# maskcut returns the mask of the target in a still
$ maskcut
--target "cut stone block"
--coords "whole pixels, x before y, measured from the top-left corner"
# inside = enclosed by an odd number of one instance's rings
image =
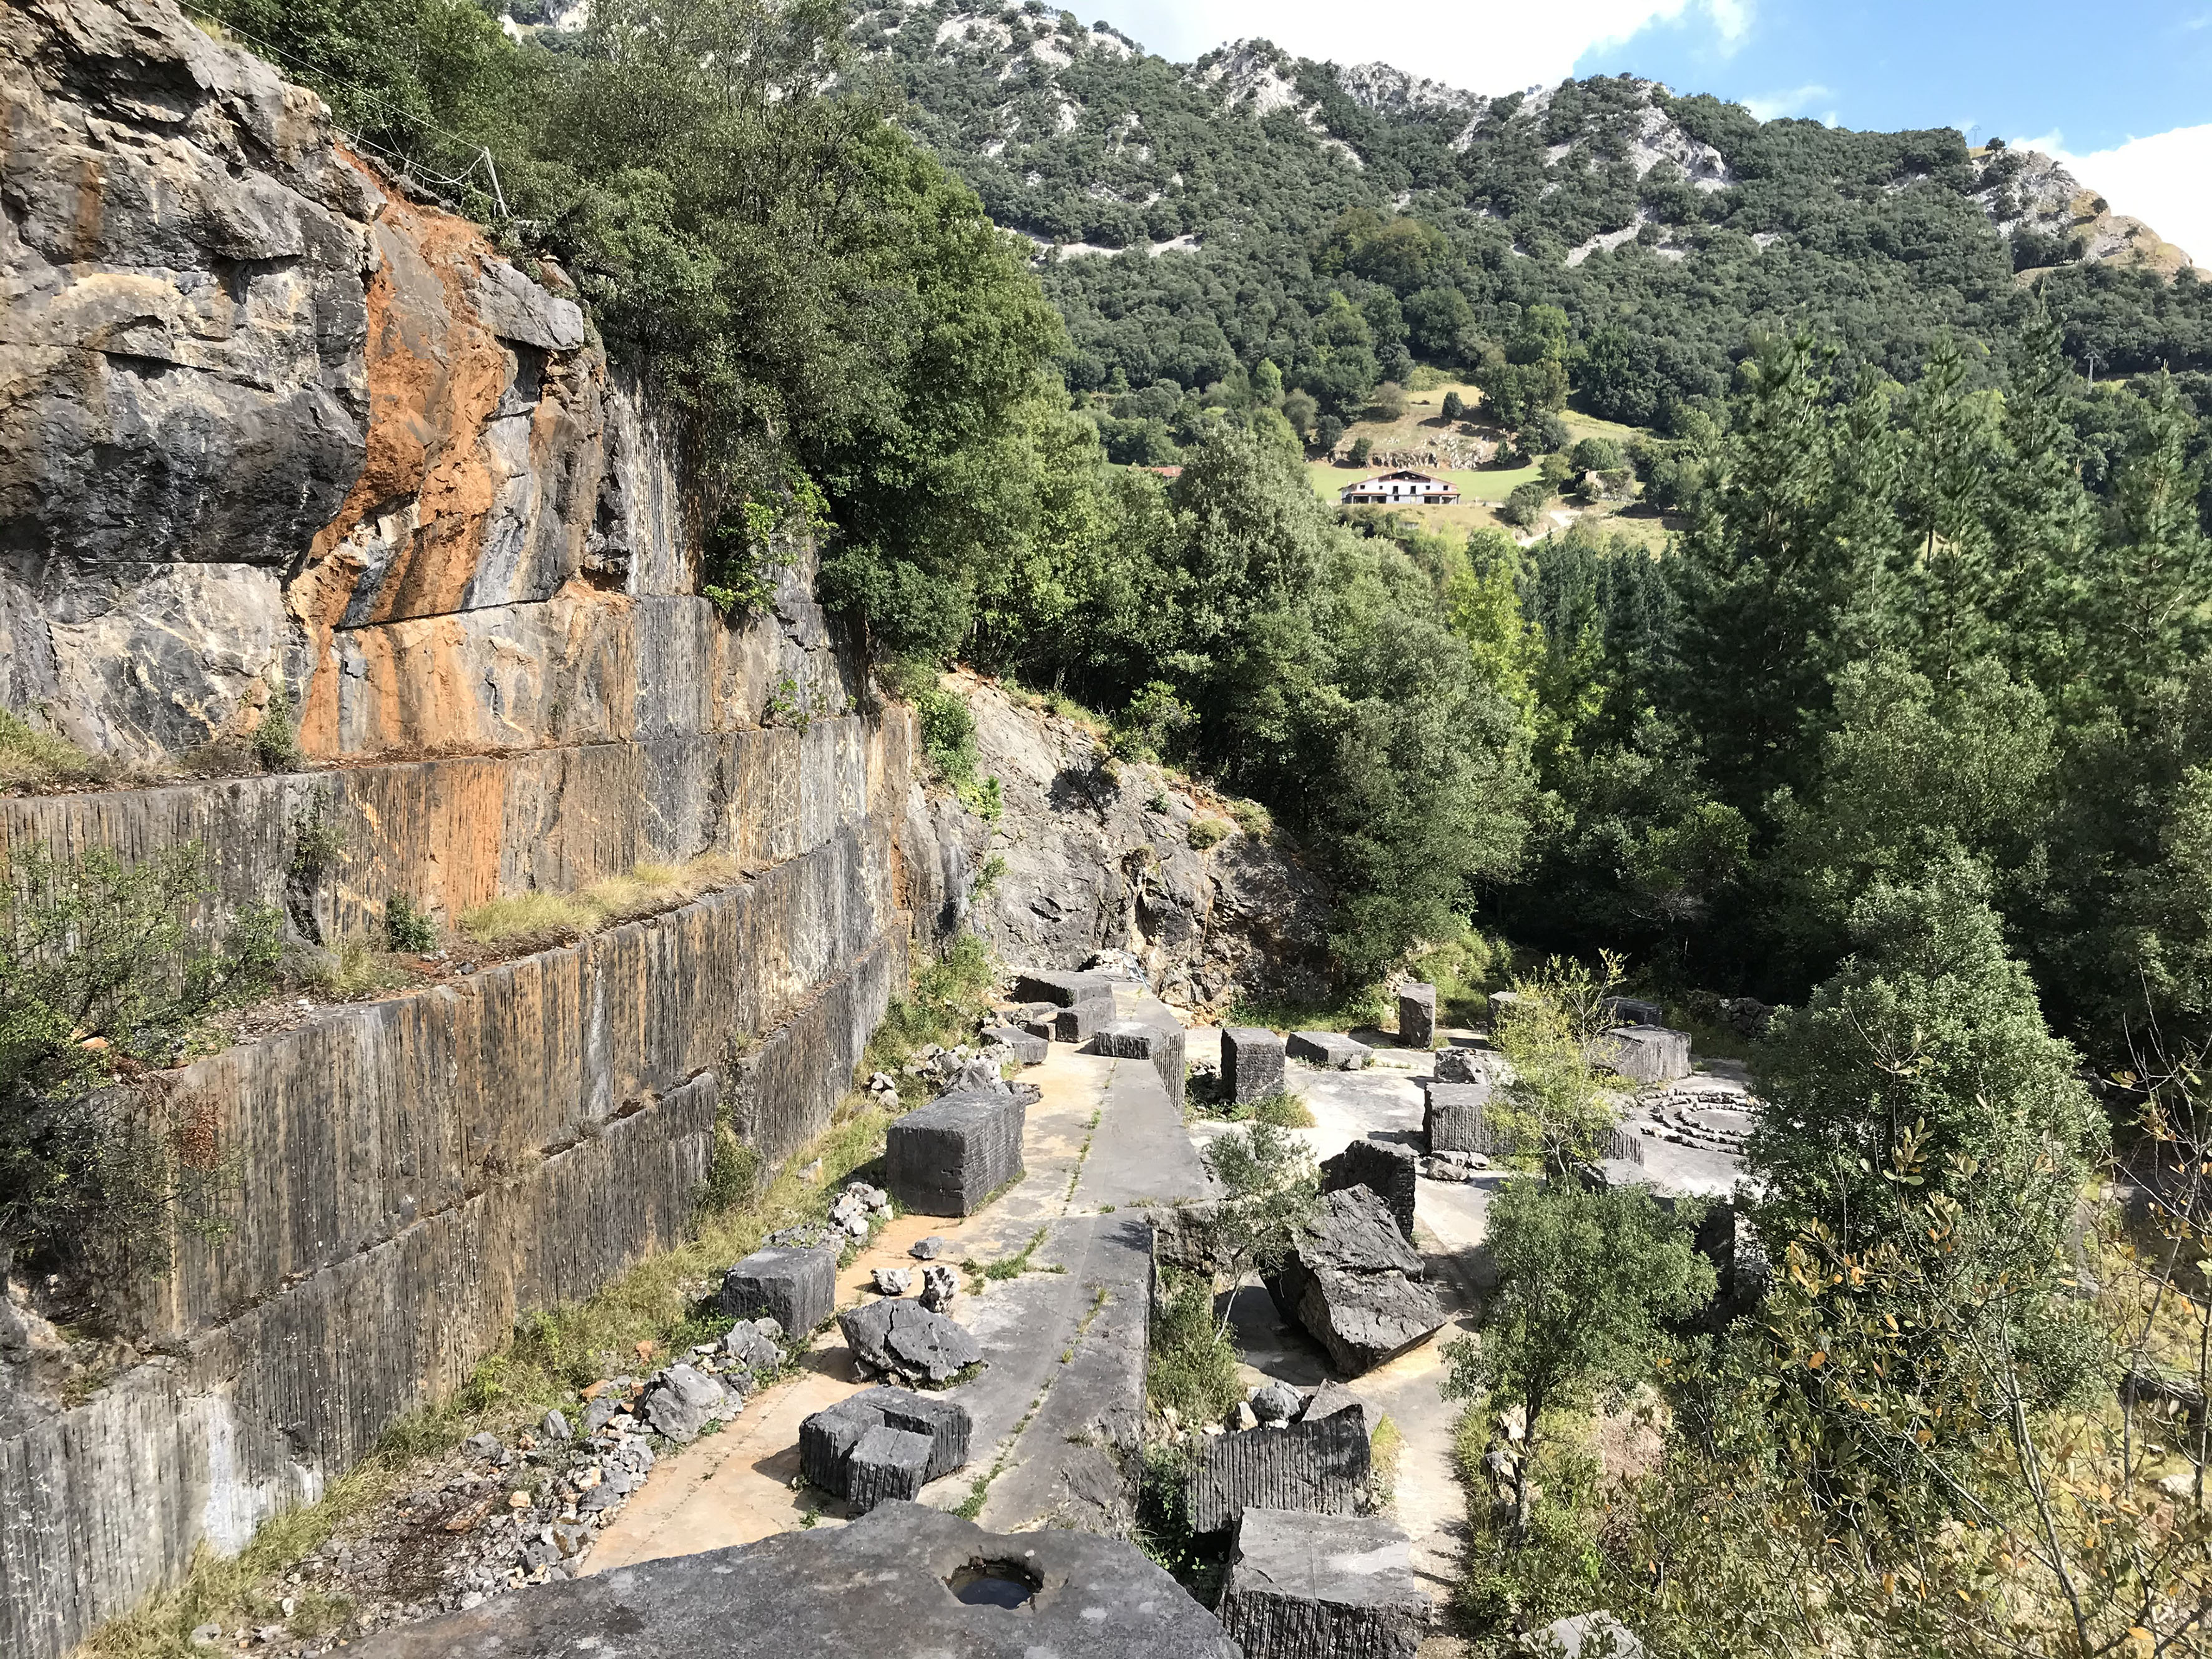
[[[1195,1438],[1185,1490],[1186,1512],[1194,1531],[1204,1536],[1231,1530],[1250,1507],[1303,1511],[1313,1515],[1352,1515],[1366,1497],[1370,1468],[1370,1444],[1364,1414],[1346,1395],[1351,1408],[1305,1417],[1281,1427],[1264,1427]]]
[[[1114,980],[1098,973],[1055,971],[1034,971],[1017,975],[1013,987],[1014,1000],[1024,1002],[1051,1004],[1059,1008],[1070,1008],[1084,1002],[1112,997]]]
[[[1602,999],[1602,1005],[1616,1025],[1634,1026],[1662,1026],[1664,1020],[1664,1010],[1659,1004],[1645,1000],[1620,996],[1609,996]]]
[[[809,1332],[829,1318],[835,1310],[838,1246],[831,1243],[811,1247],[769,1246],[757,1251],[727,1270],[719,1293],[720,1311],[732,1319],[774,1318],[784,1330],[795,1335]]]
[[[932,1215],[963,1216],[974,1213],[989,1196],[1023,1174],[1022,1145],[1027,1101],[1019,1094],[974,1091],[948,1094],[896,1120],[887,1131],[887,1185],[906,1211]]]
[[[1485,1117],[1492,1090],[1487,1082],[1433,1082],[1427,1087],[1425,1125],[1427,1147],[1431,1153],[1448,1152],[1489,1153],[1492,1149]]]
[[[1691,1075],[1690,1039],[1686,1033],[1655,1026],[1621,1026],[1607,1030],[1591,1043],[1591,1060],[1634,1081],[1648,1084],[1662,1083]]]
[[[942,1384],[981,1359],[981,1350],[973,1336],[959,1323],[914,1301],[899,1299],[875,1301],[839,1314],[839,1324],[859,1363],[878,1372],[896,1371]]]
[[[1285,1317],[1300,1325],[1323,1347],[1340,1371],[1356,1376],[1425,1339],[1445,1322],[1433,1289],[1421,1280],[1425,1264],[1400,1232],[1395,1217],[1382,1198],[1362,1184],[1327,1194],[1279,1270],[1267,1280],[1267,1288]]]
[[[1138,1020],[1118,1020],[1098,1028],[1093,1039],[1096,1053],[1114,1057],[1151,1060],[1162,1044],[1169,1040],[1169,1033],[1155,1025]]]
[[[1491,1026],[1493,1031],[1497,1028],[1502,1019],[1510,1014],[1521,1000],[1518,993],[1509,991],[1492,992],[1487,999]]]
[[[1271,1031],[1261,1028],[1226,1027],[1222,1033],[1221,1088],[1225,1099],[1233,1103],[1248,1103],[1280,1091],[1284,1086],[1285,1049],[1284,1039]]]
[[[1049,1053],[1048,1037],[1023,1026],[1007,1024],[984,1028],[981,1035],[987,1040],[1005,1044],[1024,1066],[1042,1063]]]
[[[1119,1020],[1118,1009],[1113,999],[1109,996],[1087,1000],[1061,1009],[1054,1017],[1054,1035],[1059,1040],[1070,1043],[1086,1043],[1102,1028]]]
[[[1425,1050],[1433,1047],[1436,1032],[1437,994],[1434,984],[1413,984],[1401,986],[1397,992],[1400,1045]]]
[[[854,1449],[869,1431],[884,1426],[926,1438],[931,1448],[922,1477],[925,1484],[967,1464],[973,1423],[967,1408],[957,1401],[879,1385],[860,1392],[809,1416],[800,1425],[799,1447],[802,1472],[809,1483],[836,1496],[848,1496],[847,1460]]]
[[[1255,1507],[1245,1511],[1237,1532],[1235,1559],[1224,1584],[1220,1609],[1224,1628],[1249,1659],[1413,1659],[1432,1618],[1431,1604],[1415,1582],[1410,1562],[1410,1540],[1400,1529],[1382,1518],[1316,1516]]]
[[[1013,1022],[1017,1028],[1048,1044],[1057,1032],[1056,1011],[1051,1014],[1026,1015],[1018,1019]]]
[[[1370,1138],[1353,1141],[1319,1166],[1323,1194],[1358,1187],[1367,1188],[1383,1198],[1404,1238],[1410,1243],[1413,1234],[1419,1163],[1413,1148],[1399,1143]]]
[[[1325,1068],[1346,1070],[1364,1069],[1371,1055],[1371,1049],[1344,1034],[1322,1032],[1301,1032],[1291,1034],[1286,1046],[1287,1057]]]
[[[856,1513],[864,1513],[890,1499],[915,1500],[924,1484],[932,1450],[929,1437],[885,1426],[870,1428],[854,1446],[847,1460],[847,1497]]]

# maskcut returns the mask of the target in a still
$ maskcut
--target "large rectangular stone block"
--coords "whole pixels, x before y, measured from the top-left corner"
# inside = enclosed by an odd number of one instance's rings
[[[1370,1138],[1351,1142],[1342,1151],[1321,1164],[1322,1191],[1326,1194],[1363,1186],[1383,1199],[1404,1238],[1410,1242],[1413,1235],[1419,1163],[1413,1148],[1397,1142]]]
[[[1664,1011],[1661,1005],[1646,1000],[1621,996],[1609,996],[1602,999],[1602,1005],[1612,1020],[1618,1025],[1632,1026],[1662,1026],[1664,1021]]]
[[[1079,1044],[1091,1040],[1101,1028],[1119,1020],[1117,1007],[1110,996],[1091,998],[1061,1008],[1054,1020],[1054,1034],[1060,1041]]]
[[[1013,984],[1013,999],[1024,1002],[1045,1002],[1066,1008],[1102,996],[1111,1000],[1115,981],[1097,973],[1036,970],[1017,974]]]
[[[1327,1517],[1253,1507],[1245,1511],[1237,1531],[1234,1561],[1224,1585],[1219,1614],[1225,1631],[1249,1659],[1413,1659],[1432,1616],[1431,1604],[1413,1577],[1407,1535],[1381,1517]]]
[[[887,1185],[904,1208],[923,1214],[959,1216],[973,1214],[989,1196],[1023,1174],[1022,1143],[1027,1103],[1017,1094],[975,1091],[951,1093],[895,1121],[887,1133]]]
[[[1686,1033],[1655,1026],[1626,1026],[1609,1028],[1591,1043],[1592,1062],[1607,1068],[1636,1082],[1656,1085],[1692,1074],[1690,1040]]]
[[[1046,1036],[1023,1026],[1010,1024],[987,1027],[980,1033],[986,1040],[1005,1044],[1024,1067],[1042,1063],[1048,1056],[1048,1041]]]
[[[757,1251],[727,1270],[719,1293],[722,1314],[733,1319],[775,1318],[788,1335],[801,1335],[826,1321],[835,1311],[838,1248],[827,1244],[809,1248],[769,1246]]]
[[[1436,1032],[1437,990],[1431,984],[1413,984],[1400,986],[1397,995],[1400,1045],[1425,1050],[1434,1046]]]
[[[1284,1086],[1285,1049],[1284,1039],[1272,1031],[1262,1028],[1228,1027],[1222,1032],[1221,1061],[1222,1093],[1230,1103],[1248,1103],[1280,1091]]]
[[[854,1449],[870,1431],[884,1426],[924,1438],[930,1448],[922,1475],[924,1484],[964,1466],[969,1459],[973,1422],[966,1408],[956,1400],[884,1385],[865,1390],[809,1416],[800,1425],[799,1444],[802,1473],[809,1484],[834,1495],[848,1496],[848,1460]]]
[[[865,1513],[887,1500],[913,1501],[921,1490],[931,1455],[929,1437],[883,1425],[867,1430],[852,1449],[847,1461],[847,1498],[855,1513]]]
[[[1458,1152],[1487,1154],[1492,1149],[1486,1123],[1486,1112],[1491,1090],[1486,1081],[1473,1083],[1433,1082],[1427,1087],[1424,1128],[1430,1153]]]
[[[1346,1070],[1364,1069],[1373,1051],[1370,1048],[1342,1033],[1322,1032],[1300,1032],[1292,1033],[1286,1044],[1287,1057],[1324,1068]]]
[[[1519,1005],[1521,999],[1519,993],[1510,991],[1492,992],[1487,999],[1491,1028],[1495,1032],[1502,1021],[1510,1016]]]
[[[1099,1055],[1120,1058],[1151,1060],[1170,1035],[1162,1028],[1142,1020],[1119,1020],[1100,1026],[1093,1037],[1094,1051]]]
[[[1194,1531],[1203,1536],[1233,1530],[1249,1507],[1302,1511],[1310,1515],[1352,1515],[1366,1498],[1370,1467],[1370,1442],[1364,1413],[1347,1394],[1348,1408],[1304,1417],[1293,1423],[1195,1438],[1184,1492],[1186,1511]]]

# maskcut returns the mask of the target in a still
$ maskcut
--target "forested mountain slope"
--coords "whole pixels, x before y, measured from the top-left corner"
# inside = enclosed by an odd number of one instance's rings
[[[2066,351],[2108,372],[2212,369],[2212,290],[2147,227],[2118,219],[2045,156],[2000,148],[1972,152],[1956,130],[1856,133],[1799,119],[1759,123],[1740,106],[1629,78],[1585,80],[1489,100],[1373,64],[1340,70],[1243,41],[1181,68],[1042,4],[975,11],[951,3],[864,13],[854,39],[899,83],[907,125],[974,185],[995,220],[1054,245],[1043,281],[1074,336],[1070,378],[1078,389],[1168,378],[1196,388],[1267,357],[1328,406],[1348,407],[1361,372],[1400,377],[1413,359],[1475,366],[1486,342],[1508,342],[1529,306],[1557,305],[1573,320],[1576,389],[1594,411],[1642,424],[1724,391],[1751,335],[1810,325],[1900,380],[1946,330],[1983,341],[2001,354],[2039,298],[2065,321]]]

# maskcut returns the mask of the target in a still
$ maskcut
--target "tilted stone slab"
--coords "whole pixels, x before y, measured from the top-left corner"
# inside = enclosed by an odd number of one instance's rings
[[[1324,1068],[1349,1070],[1364,1068],[1372,1054],[1372,1049],[1344,1034],[1323,1032],[1301,1032],[1291,1034],[1286,1045],[1287,1057]]]
[[[890,1499],[915,1500],[925,1482],[933,1447],[929,1437],[884,1425],[869,1429],[854,1446],[847,1461],[847,1498],[855,1513],[866,1513]]]
[[[774,1318],[793,1337],[811,1331],[835,1311],[838,1247],[827,1244],[810,1248],[769,1246],[757,1251],[727,1270],[718,1297],[722,1313],[734,1319]]]
[[[887,1132],[886,1186],[907,1211],[931,1215],[965,1216],[1024,1172],[1022,1143],[1027,1103],[1021,1094],[977,1090],[950,1093],[894,1121]]]
[[[1224,1099],[1236,1104],[1249,1103],[1280,1091],[1284,1086],[1286,1048],[1283,1038],[1265,1028],[1228,1027],[1222,1032],[1221,1086]]]
[[[1410,1243],[1413,1235],[1419,1169],[1416,1153],[1410,1146],[1370,1138],[1353,1141],[1319,1166],[1323,1194],[1363,1186],[1382,1197],[1403,1237]]]
[[[1427,1086],[1425,1114],[1425,1135],[1430,1153],[1460,1152],[1489,1154],[1492,1148],[1486,1117],[1491,1090],[1487,1081],[1455,1083],[1437,1081]]]
[[[1433,1046],[1436,1036],[1437,993],[1434,984],[1419,983],[1401,986],[1397,993],[1400,1044],[1403,1046],[1425,1050]]]
[[[1374,1517],[1326,1517],[1252,1507],[1244,1512],[1220,1606],[1224,1629],[1241,1646],[1246,1659],[1413,1659],[1433,1616],[1431,1604],[1413,1577],[1407,1535],[1387,1520]]]
[[[1366,1497],[1370,1470],[1370,1444],[1364,1413],[1347,1394],[1334,1410],[1304,1416],[1287,1425],[1197,1438],[1193,1444],[1193,1462],[1185,1484],[1186,1511],[1194,1531],[1204,1536],[1232,1529],[1248,1510],[1255,1507],[1321,1515],[1354,1515]]]
[[[1217,1620],[1131,1543],[1050,1528],[1002,1535],[919,1504],[890,1501],[842,1528],[793,1529],[742,1547],[644,1561],[614,1571],[548,1583],[525,1595],[495,1596],[474,1608],[392,1630],[353,1645],[349,1659],[514,1659],[574,1652],[579,1632],[616,1632],[623,1655],[712,1655],[716,1659],[786,1659],[817,1653],[843,1659],[905,1659],[937,1653],[967,1659],[1028,1659],[1040,1651],[1089,1659],[1237,1659],[1238,1651]],[[1019,1610],[963,1601],[951,1587],[978,1564],[1000,1565],[1042,1591]]]
[[[1657,1084],[1692,1075],[1690,1038],[1686,1033],[1656,1026],[1620,1026],[1605,1031],[1591,1043],[1591,1060],[1638,1083]]]
[[[1357,1375],[1426,1338],[1445,1322],[1433,1288],[1422,1281],[1424,1262],[1401,1232],[1388,1203],[1364,1185],[1327,1194],[1279,1270],[1267,1280],[1267,1288],[1285,1317],[1299,1325],[1323,1347],[1339,1370]]]
[[[1103,997],[1111,1001],[1115,981],[1099,973],[1054,971],[1032,971],[1018,974],[1013,984],[1013,998],[1020,1002],[1047,1003],[1066,1008]]]
[[[981,1034],[986,1040],[1006,1045],[1024,1067],[1042,1063],[1049,1056],[1048,1037],[1022,1026],[1008,1024],[986,1027]]]
[[[858,1361],[879,1371],[897,1371],[942,1384],[981,1359],[981,1350],[972,1335],[957,1322],[904,1299],[875,1301],[839,1314],[839,1324]]]

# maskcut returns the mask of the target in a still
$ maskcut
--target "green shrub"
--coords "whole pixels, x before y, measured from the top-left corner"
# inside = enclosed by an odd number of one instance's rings
[[[427,910],[417,907],[405,894],[393,893],[387,898],[385,921],[388,948],[394,952],[422,954],[436,950],[438,941],[438,931],[434,917]]]
[[[1193,1432],[1207,1423],[1218,1422],[1243,1398],[1236,1351],[1218,1326],[1213,1314],[1214,1296],[1211,1279],[1164,1268],[1149,1346],[1146,1380],[1147,1396],[1155,1409],[1173,1408]]]
[[[1516,487],[1498,511],[1498,515],[1504,522],[1526,529],[1534,524],[1553,493],[1550,487],[1539,481],[1529,481]]]
[[[1273,818],[1267,808],[1257,802],[1248,800],[1233,800],[1228,803],[1227,811],[1239,829],[1248,835],[1261,839],[1271,833],[1273,828]]]
[[[32,849],[0,863],[0,1251],[13,1250],[18,1265],[64,1276],[70,1293],[92,1298],[79,1311],[99,1317],[103,1286],[166,1264],[168,1218],[176,1210],[190,1223],[206,1220],[198,1199],[220,1169],[213,1108],[149,1081],[137,1087],[117,1087],[183,1060],[210,1015],[269,989],[282,951],[283,913],[272,906],[246,906],[218,940],[195,917],[207,898],[203,849],[191,843],[129,866],[105,849],[64,861]]]
[[[1224,819],[1210,816],[1200,816],[1194,819],[1188,826],[1187,833],[1188,844],[1194,851],[1203,852],[1223,842],[1232,832],[1233,826]]]
[[[915,698],[924,753],[938,778],[955,787],[973,782],[978,756],[974,717],[966,702],[956,693],[933,684],[919,689]]]
[[[68,742],[33,727],[16,714],[0,709],[0,790],[24,785],[37,786],[81,780],[95,775],[98,763]]]
[[[301,759],[289,689],[281,678],[271,689],[259,720],[252,732],[251,741],[254,759],[265,771],[276,772],[295,769]]]
[[[1143,686],[1114,722],[1112,739],[1113,752],[1121,759],[1149,762],[1158,762],[1178,734],[1192,725],[1197,717],[1194,710],[1176,695],[1174,687],[1155,680]]]

